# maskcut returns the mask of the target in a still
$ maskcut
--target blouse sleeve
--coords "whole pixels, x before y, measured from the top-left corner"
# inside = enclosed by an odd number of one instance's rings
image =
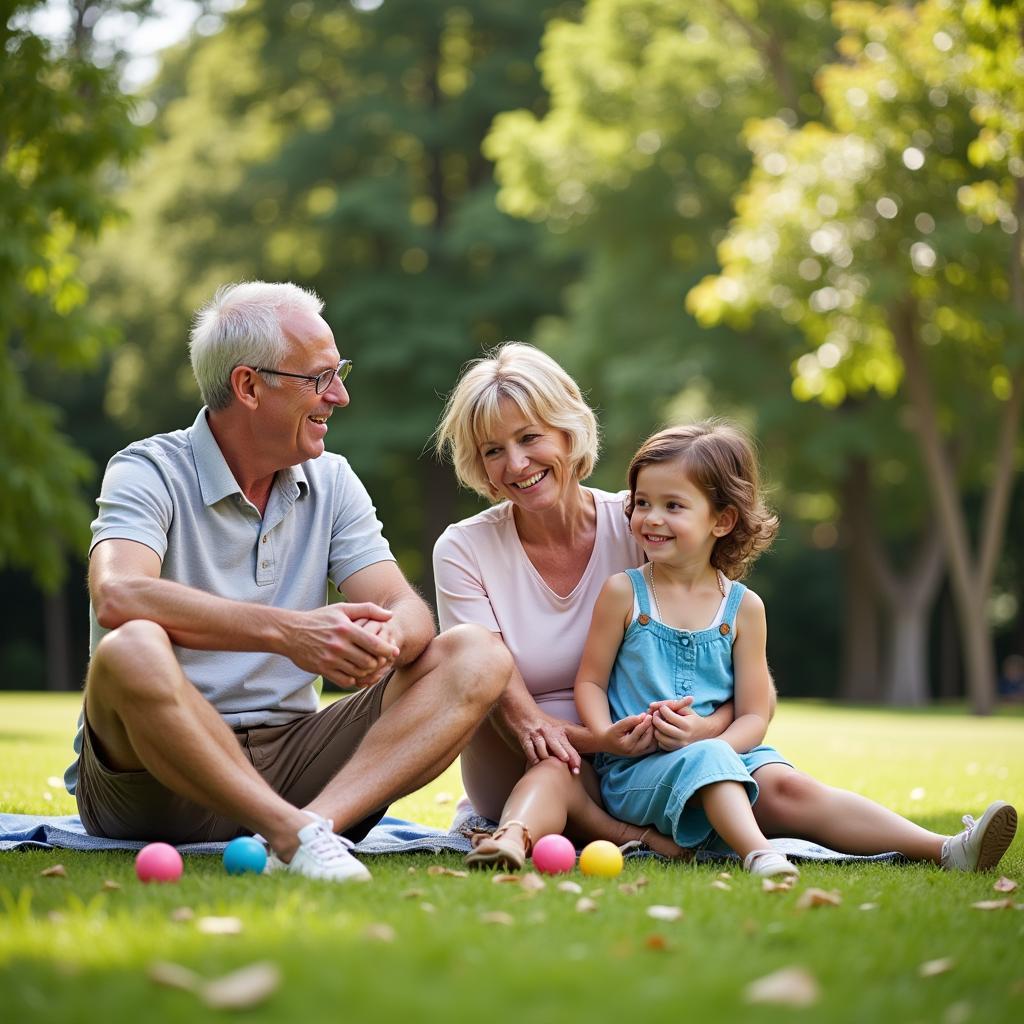
[[[478,558],[464,532],[453,526],[448,528],[435,543],[433,554],[433,567],[436,591],[436,603],[440,628],[444,630],[463,623],[478,624],[495,633],[501,633],[487,590],[483,581]]]

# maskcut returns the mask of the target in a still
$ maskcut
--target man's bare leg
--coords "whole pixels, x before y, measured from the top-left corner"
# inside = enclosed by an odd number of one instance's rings
[[[91,660],[86,686],[86,708],[89,726],[101,747],[105,762],[116,771],[146,770],[170,790],[265,836],[272,847],[296,845],[296,831],[309,823],[309,817],[275,793],[244,756],[235,737],[216,710],[198,692],[181,671],[166,632],[157,623],[135,619],[104,636]]]
[[[306,809],[333,821],[335,830],[341,832],[361,820],[377,808],[415,790],[438,776],[458,755],[507,684],[513,668],[512,658],[503,643],[482,627],[463,624],[439,635],[415,662],[397,671],[388,683],[382,705],[382,713],[348,761]],[[280,852],[286,857],[291,852],[286,845]]]

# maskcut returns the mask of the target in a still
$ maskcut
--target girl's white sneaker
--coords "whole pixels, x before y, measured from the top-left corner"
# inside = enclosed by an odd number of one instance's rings
[[[942,847],[940,865],[944,870],[975,871],[985,871],[995,867],[1012,842],[1016,831],[1017,815],[1015,808],[1003,801],[994,801],[977,821],[970,815],[965,815],[962,820],[966,828],[959,833],[946,839]]]
[[[781,875],[795,877],[799,876],[799,869],[784,856],[772,850],[764,849],[751,851],[744,859],[743,864],[744,870],[754,875],[764,877],[771,877]]]

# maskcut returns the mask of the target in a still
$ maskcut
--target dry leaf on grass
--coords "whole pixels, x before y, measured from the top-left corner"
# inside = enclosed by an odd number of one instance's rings
[[[566,880],[558,883],[556,888],[560,891],[578,895],[582,893],[582,887],[576,882]]]
[[[67,871],[63,864],[56,864],[41,871],[40,874],[43,877],[67,877]]]
[[[715,879],[710,883],[710,887],[716,889],[724,891],[731,891],[731,886],[725,881],[721,879]]]
[[[364,936],[368,939],[375,941],[391,943],[396,940],[396,933],[394,928],[388,924],[381,922],[368,924],[364,932]]]
[[[197,919],[197,927],[200,932],[211,935],[229,935],[240,934],[243,929],[243,923],[240,918],[231,916],[205,916]]]
[[[589,895],[593,898],[598,898],[604,895],[605,890],[602,888],[598,888],[591,891]]]
[[[764,1003],[800,1007],[806,1007],[814,1005],[820,997],[820,990],[817,981],[807,970],[801,967],[788,967],[751,982],[745,990],[745,998],[748,1003]]]
[[[842,902],[841,894],[835,890],[828,891],[812,887],[804,891],[796,902],[796,909],[800,910],[827,906],[832,907],[840,906]]]
[[[436,912],[436,907],[434,904],[427,902],[421,902],[420,907],[421,911],[425,913],[432,914]]]
[[[193,920],[195,916],[194,910],[186,906],[182,906],[171,911],[169,915],[171,921],[178,923],[183,923]]]
[[[680,919],[683,913],[681,908],[676,906],[660,905],[652,905],[647,907],[646,912],[647,916],[657,920],[668,921],[675,921]]]
[[[422,898],[425,894],[424,890],[418,888],[414,888],[403,891],[400,895],[400,898],[405,899],[417,899]]]
[[[975,909],[986,911],[1009,909],[1013,908],[1013,901],[1009,898],[995,900],[988,900],[971,903],[971,907]]]
[[[181,965],[172,962],[160,961],[155,961],[148,967],[147,974],[150,980],[159,985],[184,991],[195,991],[201,982],[200,977],[193,971]]]
[[[779,881],[769,878],[763,878],[761,886],[763,892],[785,892],[791,890],[795,884],[795,876],[788,876]]]
[[[459,878],[468,878],[468,872],[463,870],[457,870],[441,865],[432,865],[427,868],[427,874],[431,876],[443,876]]]
[[[993,889],[998,892],[1010,893],[1016,891],[1018,887],[1018,883],[1002,875],[993,885]]]
[[[623,883],[618,886],[619,891],[625,895],[635,895],[639,893],[639,887],[634,883]]]
[[[950,957],[945,957],[923,962],[918,969],[918,973],[920,977],[925,978],[937,976],[949,972],[955,965],[955,960]]]
[[[522,875],[520,883],[521,888],[527,892],[533,893],[541,891],[546,888],[546,883],[536,872],[529,872]]]
[[[634,881],[633,885],[634,884],[639,888],[649,885],[649,881],[647,877],[643,875],[639,875]]]
[[[491,911],[481,914],[480,919],[482,923],[495,925],[510,926],[514,924],[514,918],[508,913],[501,911]]]
[[[587,913],[596,911],[598,909],[598,905],[593,899],[586,897],[582,897],[575,903],[575,910],[580,913]]]
[[[101,886],[101,891],[105,891],[107,892],[120,890],[122,888],[121,884],[111,879],[106,879]]]
[[[866,902],[859,905],[858,909],[862,911],[869,911],[874,910],[879,908],[879,904],[872,902]]]
[[[215,1009],[245,1009],[264,1003],[281,985],[281,973],[276,964],[265,961],[255,963],[202,985],[198,991],[201,1000],[208,1006]]]
[[[519,874],[511,873],[496,873],[492,879],[492,884],[519,884],[521,880],[521,876]]]
[[[670,948],[670,944],[667,938],[659,933],[653,933],[647,936],[644,942],[645,947],[650,950],[660,952],[668,951]]]

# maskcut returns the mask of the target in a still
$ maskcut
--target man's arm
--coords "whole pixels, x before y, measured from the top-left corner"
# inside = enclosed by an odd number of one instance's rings
[[[388,621],[393,612],[372,603],[330,605],[308,611],[293,611],[232,600],[160,578],[160,558],[150,547],[134,541],[110,538],[95,545],[89,562],[89,587],[99,625],[111,629],[140,618],[161,624],[176,645],[198,650],[263,651],[283,655],[305,670],[335,679],[358,678],[372,670],[381,657],[394,657],[395,645],[357,625],[355,620]]]

